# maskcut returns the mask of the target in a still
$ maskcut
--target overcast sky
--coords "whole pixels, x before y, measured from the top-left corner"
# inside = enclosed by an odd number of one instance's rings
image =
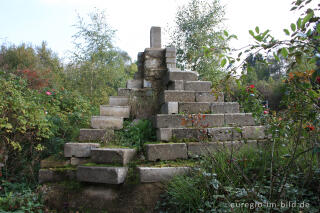
[[[47,41],[49,47],[61,57],[65,56],[67,50],[72,50],[72,36],[76,31],[72,25],[76,23],[78,13],[83,17],[95,7],[106,11],[107,21],[116,31],[117,29],[115,44],[121,49],[128,52],[134,61],[138,52],[143,50],[149,46],[149,32],[151,26],[159,26],[163,28],[162,33],[165,44],[167,36],[164,29],[173,24],[177,7],[189,1],[187,0],[76,0],[0,0],[0,43],[9,42],[17,45],[23,42],[30,43],[34,45],[40,45],[42,41]],[[246,45],[251,42],[248,30],[259,26],[261,30],[270,29],[276,35],[280,37],[284,35],[283,28],[289,28],[290,23],[295,21],[296,15],[290,11],[292,0],[221,0],[222,4],[226,7],[225,25],[230,32],[237,35],[239,40],[230,44],[235,48],[239,48]]]

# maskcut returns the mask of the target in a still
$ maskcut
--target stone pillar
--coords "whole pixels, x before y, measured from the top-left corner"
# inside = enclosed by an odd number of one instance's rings
[[[176,48],[174,47],[168,47],[167,46],[165,55],[166,59],[166,66],[168,69],[171,68],[176,68]]]
[[[151,26],[150,35],[150,48],[161,48],[161,29],[162,28],[158,27],[153,26],[152,28]]]

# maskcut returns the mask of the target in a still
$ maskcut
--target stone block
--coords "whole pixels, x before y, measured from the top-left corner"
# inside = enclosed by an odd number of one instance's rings
[[[200,142],[202,143],[197,142],[195,143],[189,143],[187,144],[188,148],[188,156],[190,157],[197,156],[206,155],[219,150],[219,147],[224,143],[220,142]]]
[[[184,81],[182,80],[176,80],[174,81],[170,81],[168,84],[168,90],[184,90]]]
[[[66,143],[64,146],[64,157],[90,157],[91,151],[92,148],[96,148],[100,147],[100,144],[96,143],[75,143],[69,142],[71,143]]]
[[[210,109],[211,103],[205,102],[182,102],[180,103],[179,104],[179,113],[183,113],[192,114],[201,113],[208,114],[210,113]]]
[[[163,167],[159,168],[155,167],[138,167],[139,174],[141,183],[161,182],[163,182],[168,181],[177,175],[182,175],[187,173],[191,171],[192,170],[188,167]]]
[[[211,113],[239,113],[239,104],[236,102],[216,102],[211,104]]]
[[[163,94],[162,95],[162,103],[169,102],[194,102],[195,100],[195,93],[191,91],[183,91],[169,90],[165,90]]]
[[[170,143],[168,144],[149,144],[145,145],[146,151],[146,157],[148,161],[167,160],[183,159],[187,159],[187,147],[185,143]]]
[[[168,58],[176,58],[176,52],[166,52],[165,57]]]
[[[80,129],[79,140],[80,141],[109,141],[113,138],[114,134],[114,130],[100,129]]]
[[[74,169],[69,169],[65,168],[67,169],[40,169],[39,172],[38,176],[38,180],[40,184],[50,182],[58,182],[68,180],[75,180],[76,178],[76,170]]]
[[[124,96],[110,96],[109,99],[109,105],[112,106],[128,106],[129,102],[129,98]]]
[[[172,131],[172,138],[180,140],[185,139],[197,141],[200,141],[207,137],[207,129],[203,129],[187,128],[173,128]]]
[[[143,78],[143,74],[141,73],[143,73],[141,69],[143,69],[143,65],[141,64],[142,65],[138,65],[138,72],[134,73],[134,77],[132,77],[136,80],[142,80]]]
[[[169,83],[167,82],[177,80],[192,81],[197,81],[198,79],[198,73],[190,71],[168,71],[165,78],[165,83]]]
[[[215,128],[208,128],[208,134],[210,139],[208,140],[213,141],[227,141],[240,140],[241,138],[241,132],[239,131],[236,130],[238,129],[231,127],[219,127]]]
[[[184,85],[184,89],[187,91],[210,91],[212,86],[212,83],[209,81],[186,81]]]
[[[172,129],[170,128],[161,128],[156,130],[158,131],[156,132],[157,136],[157,140],[160,141],[170,141],[172,138]]]
[[[161,110],[161,114],[178,114],[179,110],[178,112],[178,106],[179,106],[178,102],[167,102],[163,104],[162,103]]]
[[[143,81],[143,88],[152,88],[152,83],[150,81],[144,80]]]
[[[150,47],[153,48],[161,48],[161,29],[162,28],[153,26],[152,28],[151,26],[150,35]]]
[[[176,47],[172,46],[170,47],[166,47],[165,50],[166,48],[166,53],[176,53]]]
[[[165,68],[153,68],[151,69],[152,68],[145,70],[144,75],[144,79],[150,81],[157,80],[161,80],[165,75],[167,71]]]
[[[122,117],[106,116],[92,116],[91,121],[91,127],[95,129],[108,129],[108,128],[112,129],[116,129],[116,130],[124,128],[123,127],[123,119]]]
[[[92,166],[79,166],[77,170],[77,180],[83,182],[99,183],[112,184],[119,184],[123,183],[127,175],[128,169],[127,167],[112,167]]]
[[[116,106],[100,105],[100,115],[103,116],[111,116],[118,117],[129,118],[130,116],[130,107],[128,106]]]
[[[223,102],[224,100],[224,98],[223,93],[217,94],[215,94],[211,92],[196,92],[195,95],[196,102]]]
[[[133,80],[128,80],[126,86],[126,87],[130,89],[137,88],[137,89],[142,88],[142,80],[138,80],[132,79]]]
[[[83,158],[71,157],[70,160],[71,165],[76,166],[83,164],[89,163],[91,162],[90,158]]]
[[[252,116],[252,113],[228,113],[230,114],[225,114],[225,123],[226,125],[241,126],[251,126],[255,125],[255,122]]]
[[[125,165],[129,163],[134,157],[136,155],[136,151],[135,149],[123,148],[95,148],[91,150],[91,158],[92,162],[100,164],[120,164]]]
[[[176,62],[176,58],[171,58],[167,57],[166,59],[166,63],[175,64]]]
[[[242,127],[242,137],[245,139],[255,139],[253,140],[264,139],[265,137],[265,130],[264,126],[246,126]]]
[[[43,168],[55,168],[64,167],[70,165],[70,160],[56,160],[52,158],[48,157],[50,158],[45,159],[40,161],[40,167]]]
[[[131,93],[131,89],[125,88],[118,88],[118,96],[124,96],[129,97]]]
[[[176,68],[176,64],[166,64],[166,66],[168,69],[172,68]]]

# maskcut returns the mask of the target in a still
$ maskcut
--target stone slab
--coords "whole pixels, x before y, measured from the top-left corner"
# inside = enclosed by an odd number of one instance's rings
[[[179,105],[179,113],[183,113],[192,114],[200,113],[209,114],[210,112],[211,103],[207,102],[180,102]]]
[[[62,160],[57,160],[49,158],[45,159],[40,161],[40,167],[43,168],[55,168],[64,167],[70,165],[70,160],[66,160],[60,161]]]
[[[112,164],[112,163],[125,165],[129,163],[135,156],[136,155],[136,151],[135,149],[123,148],[95,148],[91,149],[91,158],[92,162],[100,164]]]
[[[90,158],[85,158],[71,157],[70,160],[71,165],[76,166],[83,164],[89,163],[91,162]]]
[[[160,112],[161,110],[161,114],[178,114],[179,112],[178,108],[179,109],[178,105],[179,106],[178,102],[168,102],[163,104],[162,104],[161,108]]]
[[[187,128],[173,128],[172,131],[172,138],[180,140],[185,139],[196,141],[200,141],[206,138],[208,133],[207,134],[207,129],[203,129]]]
[[[263,139],[267,136],[265,134],[265,130],[264,126],[244,126],[246,127],[242,127],[242,137],[245,139],[251,139],[256,140]]]
[[[184,90],[189,91],[210,91],[212,86],[212,83],[209,81],[186,81],[184,85]]]
[[[127,88],[118,88],[118,96],[124,96],[129,97],[131,93],[131,89]]]
[[[217,127],[215,128],[208,128],[208,133],[210,142],[211,141],[226,141],[241,140],[241,131],[237,131],[237,129],[232,127]]]
[[[123,127],[123,119],[122,117],[106,116],[92,116],[91,121],[91,127],[95,129],[116,129],[116,130],[124,128]]]
[[[161,182],[163,182],[168,181],[177,175],[182,175],[187,173],[190,172],[191,169],[188,167],[163,167],[159,168],[155,167],[138,167],[139,174],[141,183]]]
[[[124,182],[127,175],[128,169],[127,167],[112,167],[92,166],[78,166],[77,173],[77,180],[83,182],[99,183],[112,184],[120,184]]]
[[[195,94],[195,98],[196,102],[224,102],[224,97],[223,93],[216,94],[211,92],[196,92]]]
[[[223,151],[228,148],[237,147],[241,146],[243,143],[240,141],[226,141],[222,142],[200,142],[202,143],[197,142],[187,143],[188,149],[188,156],[190,157],[206,155],[214,153]]]
[[[176,80],[174,81],[170,81],[168,84],[168,90],[184,90],[184,81],[182,80]]]
[[[66,143],[64,146],[64,157],[90,157],[91,151],[92,148],[96,148],[100,147],[100,144],[96,143],[77,143],[69,142],[71,143]]]
[[[153,26],[152,28],[151,26],[150,35],[150,47],[153,48],[161,48],[161,29],[162,28]]]
[[[176,63],[176,58],[174,57],[166,57],[166,63],[173,63],[171,64]]]
[[[198,74],[197,72],[189,71],[171,71],[169,70],[166,75],[165,79],[165,83],[169,83],[167,82],[177,80],[192,81],[197,81],[198,79]]]
[[[126,86],[126,87],[130,89],[137,88],[137,89],[142,88],[143,84],[142,86],[142,80],[140,80],[130,79],[132,80],[128,80]]]
[[[239,126],[251,126],[255,125],[255,122],[252,116],[252,113],[227,113],[229,114],[225,114],[225,123],[226,125]]]
[[[156,133],[157,135],[157,140],[160,141],[170,141],[172,138],[172,128],[160,128],[162,129],[157,129]]]
[[[129,118],[130,116],[130,107],[128,106],[116,106],[100,105],[100,115],[103,116],[111,116],[118,117]]]
[[[109,141],[114,135],[114,130],[110,129],[111,130],[101,129],[80,129],[79,140],[80,141]]]
[[[170,143],[168,144],[147,144],[145,145],[146,151],[146,157],[148,161],[167,160],[183,159],[187,159],[187,147],[185,143]]]
[[[216,103],[212,103],[210,109],[212,114],[213,113],[239,113],[239,104],[236,102],[214,102]]]
[[[129,103],[129,99],[128,97],[120,96],[110,96],[109,99],[109,105],[112,106],[127,106]]]
[[[162,103],[169,102],[194,102],[195,100],[195,93],[191,91],[187,91],[169,90],[165,90],[163,94],[162,95]]]
[[[38,176],[38,180],[40,184],[51,182],[58,182],[68,180],[75,180],[76,178],[76,169],[40,169],[39,172]]]

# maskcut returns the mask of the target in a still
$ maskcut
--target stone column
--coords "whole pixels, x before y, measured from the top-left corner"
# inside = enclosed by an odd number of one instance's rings
[[[161,48],[161,29],[162,28],[158,27],[153,26],[152,28],[151,26],[150,35],[150,48]]]

